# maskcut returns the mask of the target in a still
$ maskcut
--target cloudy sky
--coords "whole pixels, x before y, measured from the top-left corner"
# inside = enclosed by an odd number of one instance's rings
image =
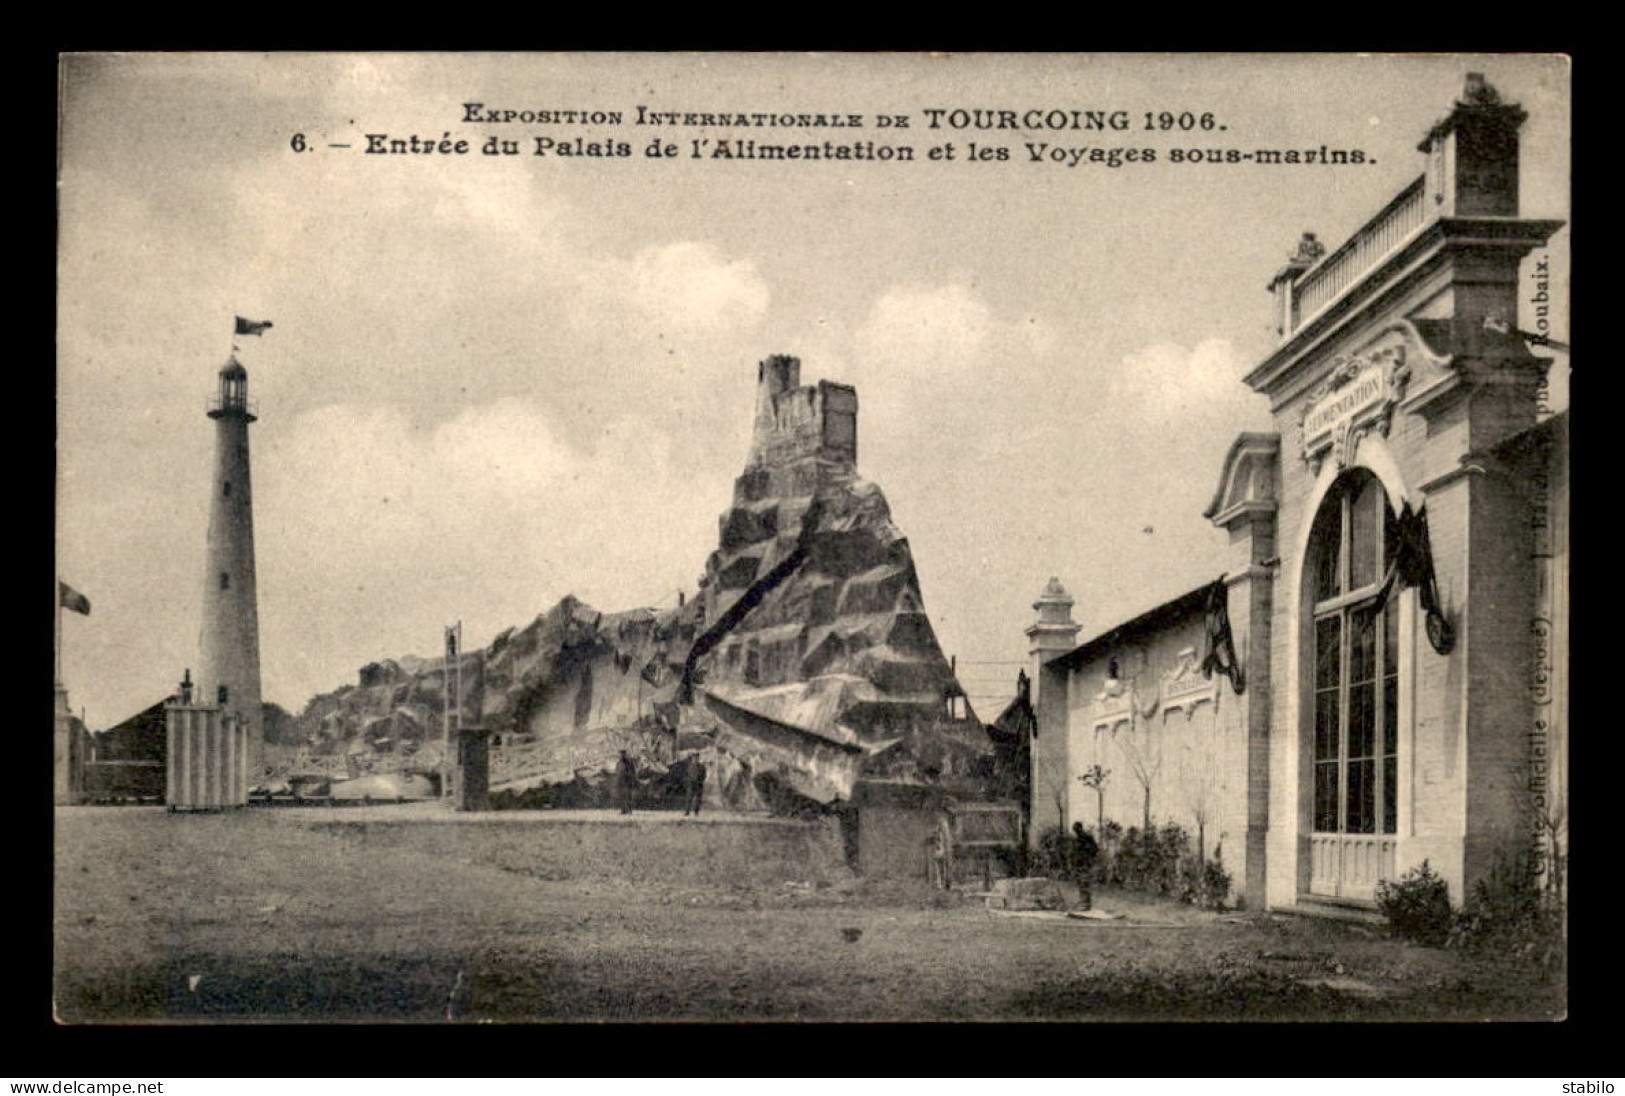
[[[773,352],[801,356],[804,380],[837,379],[859,388],[860,471],[881,485],[913,549],[935,628],[990,718],[1024,657],[1032,600],[1052,574],[1073,590],[1085,637],[1219,574],[1223,539],[1201,516],[1234,433],[1270,427],[1265,403],[1239,380],[1274,345],[1267,282],[1306,229],[1335,246],[1423,169],[1415,145],[1476,70],[1531,113],[1523,131],[1523,215],[1567,217],[1569,70],[1559,59],[1318,56],[82,55],[62,64],[56,561],[62,578],[92,599],[93,615],[65,619],[64,675],[72,702],[99,729],[159,699],[197,658],[213,424],[203,415],[237,315],[275,321],[263,338],[240,340],[261,419],[251,428],[265,697],[296,711],[376,658],[436,652],[442,625],[461,618],[470,645],[528,621],[569,592],[604,610],[667,605],[695,585],[747,451],[756,361]],[[915,163],[722,161],[687,157],[692,139],[721,137],[783,143],[873,141],[915,147]],[[1127,111],[1124,131],[929,128],[930,110]],[[639,104],[656,111],[862,113],[862,129],[644,127],[632,124]],[[1319,148],[1363,149],[1364,166],[1173,165],[1173,148]],[[622,111],[622,125],[467,122],[465,102],[493,109]],[[1070,148],[1153,148],[1156,164],[1030,163],[1026,141]],[[468,155],[369,155],[362,150],[369,134],[471,141]],[[533,156],[536,137],[631,145],[631,157]],[[1164,111],[1198,120],[1193,132],[1145,130]],[[479,155],[491,135],[520,142],[521,156]],[[656,161],[642,152],[658,136],[685,154]],[[970,160],[971,143],[1010,152],[1006,162]],[[877,114],[909,115],[909,130],[874,128]],[[928,149],[952,143],[953,160],[927,160]],[[1566,229],[1550,253],[1566,261]]]

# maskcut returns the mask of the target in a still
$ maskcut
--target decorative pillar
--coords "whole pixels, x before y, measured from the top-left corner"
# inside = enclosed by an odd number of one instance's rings
[[[1042,831],[1052,825],[1064,827],[1068,801],[1072,793],[1067,753],[1068,671],[1051,663],[1074,648],[1080,627],[1072,618],[1073,599],[1056,577],[1052,577],[1033,606],[1039,616],[1026,630],[1032,662],[1032,703],[1035,719],[1032,765],[1029,841],[1035,848]]]
[[[1417,147],[1427,156],[1427,184],[1432,203],[1443,217],[1517,217],[1519,193],[1519,159],[1517,131],[1528,115],[1516,104],[1502,104],[1499,94],[1481,73],[1467,73],[1463,94],[1449,115],[1434,126]]]
[[[1284,339],[1290,335],[1296,326],[1294,294],[1296,280],[1325,254],[1325,248],[1312,232],[1305,232],[1286,264],[1272,278],[1268,286],[1269,291],[1275,295],[1277,308],[1276,325],[1277,334]]]
[[[1226,577],[1228,612],[1236,654],[1244,674],[1245,692],[1236,699],[1243,705],[1246,740],[1244,776],[1245,796],[1245,853],[1238,890],[1245,908],[1260,909],[1266,905],[1267,840],[1269,825],[1272,678],[1270,660],[1274,582],[1279,566],[1276,527],[1281,439],[1277,433],[1246,433],[1239,435],[1226,457],[1217,492],[1203,515],[1230,535],[1231,561]]]

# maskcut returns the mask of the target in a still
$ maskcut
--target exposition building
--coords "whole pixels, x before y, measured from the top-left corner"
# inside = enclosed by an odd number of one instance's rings
[[[1233,875],[1233,896],[1251,909],[1371,906],[1378,885],[1427,860],[1459,903],[1499,859],[1527,852],[1554,886],[1566,848],[1568,573],[1567,413],[1549,414],[1541,396],[1551,359],[1547,339],[1518,330],[1523,259],[1546,244],[1562,222],[1519,218],[1518,129],[1526,114],[1473,74],[1462,99],[1420,142],[1424,171],[1349,238],[1328,252],[1310,235],[1271,281],[1280,343],[1244,380],[1270,403],[1275,429],[1234,439],[1206,514],[1230,551],[1226,574],[1080,644],[1067,590],[1052,579],[1029,631],[1034,667],[1033,835],[1052,825],[1178,823]],[[1111,775],[1085,782],[1096,764]]]

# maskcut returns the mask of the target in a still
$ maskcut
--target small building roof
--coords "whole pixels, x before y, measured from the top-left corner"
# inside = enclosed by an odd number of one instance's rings
[[[99,760],[125,760],[162,759],[167,748],[167,724],[166,705],[175,699],[173,693],[111,727],[92,734]]]
[[[1160,604],[1127,621],[1109,628],[1052,661],[1048,665],[1065,665],[1068,669],[1078,667],[1099,657],[1115,645],[1182,619],[1204,613],[1209,591],[1214,583],[1209,582]]]

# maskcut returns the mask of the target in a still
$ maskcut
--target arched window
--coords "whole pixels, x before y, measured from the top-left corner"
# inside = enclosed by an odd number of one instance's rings
[[[1379,479],[1364,469],[1352,469],[1335,483],[1314,519],[1306,574],[1311,584],[1313,632],[1310,640],[1313,666],[1312,827],[1316,835],[1393,835],[1398,824],[1399,681],[1398,603],[1387,600],[1385,577],[1395,550],[1395,518]]]

